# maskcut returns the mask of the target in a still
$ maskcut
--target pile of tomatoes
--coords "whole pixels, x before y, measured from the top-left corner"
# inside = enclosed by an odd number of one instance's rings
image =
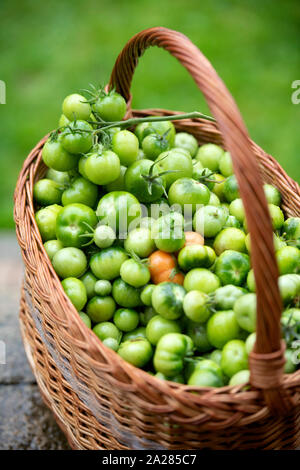
[[[251,242],[230,154],[215,144],[199,145],[193,135],[176,131],[171,118],[135,119],[135,127],[125,120],[126,102],[116,91],[94,90],[85,97],[78,94],[69,95],[64,100],[58,129],[52,133],[43,148],[42,158],[48,168],[44,178],[35,183],[33,193],[36,209],[35,218],[47,253],[67,295],[77,310],[82,320],[106,346],[114,350],[126,361],[162,379],[196,386],[217,387],[247,383],[249,379],[248,356],[255,343],[256,315],[255,279],[251,267]],[[280,273],[279,285],[284,308],[282,315],[282,332],[286,345],[285,373],[293,373],[299,365],[299,352],[294,345],[300,337],[300,218],[294,217],[286,219],[280,207],[282,195],[274,186],[266,184],[264,188],[274,229],[274,244]]]

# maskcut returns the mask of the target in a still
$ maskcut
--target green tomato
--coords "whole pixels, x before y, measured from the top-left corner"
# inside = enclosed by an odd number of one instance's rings
[[[140,202],[148,203],[157,201],[164,193],[165,189],[165,177],[160,176],[159,169],[156,164],[156,163],[148,159],[143,159],[134,162],[130,165],[125,174],[125,189],[138,198]]]
[[[285,274],[296,273],[296,274],[300,272],[300,251],[297,247],[287,246],[282,248],[276,252],[276,257],[279,269],[281,275]]]
[[[235,386],[239,385],[246,384],[249,382],[250,378],[250,371],[246,369],[245,370],[241,370],[232,376],[229,382],[230,387],[231,386]]]
[[[146,336],[149,341],[153,345],[157,345],[157,344],[161,337],[167,334],[172,333],[181,333],[181,329],[179,323],[174,320],[170,320],[163,317],[159,315],[155,315],[155,316],[151,318],[146,327]]]
[[[188,245],[182,248],[179,253],[178,258],[178,263],[180,268],[184,271],[189,271],[194,268],[198,268],[203,267],[207,268],[211,266],[214,262],[214,258],[209,257],[208,252],[208,247],[200,245]]]
[[[112,149],[118,156],[122,165],[127,166],[127,167],[136,161],[138,157],[139,146],[139,142],[136,136],[131,132],[127,130],[121,130],[113,135],[112,140]]]
[[[95,212],[89,207],[80,203],[74,203],[64,207],[59,213],[56,220],[56,233],[57,239],[61,241],[65,246],[81,248],[89,239],[87,235],[88,231],[88,227],[94,228],[97,223],[97,218]]]
[[[254,347],[256,340],[256,334],[257,333],[253,332],[247,338],[245,342],[245,346],[247,354],[249,355],[254,348]]]
[[[107,193],[114,191],[125,191],[125,174],[128,168],[122,165],[120,167],[120,173],[117,179],[106,185],[105,186]]]
[[[208,205],[213,206],[220,206],[221,204],[220,200],[216,194],[212,192],[210,194],[210,198],[208,204]]]
[[[254,273],[253,269],[251,269],[248,274],[247,279],[247,286],[251,293],[252,292],[256,292],[256,285]]]
[[[188,340],[187,336],[179,333],[167,333],[160,338],[157,344],[156,349],[153,360],[154,367],[157,372],[161,372],[163,374],[167,377],[173,377],[179,374],[183,371],[184,363],[184,359],[190,352],[190,344]]]
[[[56,239],[56,223],[58,214],[62,211],[62,206],[56,204],[45,207],[39,210],[35,213],[35,218],[39,231],[44,242],[50,240]]]
[[[114,313],[113,320],[118,329],[124,332],[129,332],[136,329],[139,323],[139,315],[136,311],[132,309],[120,308]]]
[[[165,375],[160,372],[157,372],[154,376],[157,378],[161,380],[168,380],[173,382],[178,383],[184,384],[184,378],[182,374],[179,374],[171,378],[166,377]]]
[[[210,316],[210,311],[208,303],[208,296],[201,292],[195,290],[187,293],[184,298],[183,305],[184,312],[187,317],[191,320],[198,323],[205,323]]]
[[[159,121],[157,122],[140,123],[136,127],[135,132],[141,144],[148,135],[157,134],[164,137],[167,141],[171,148],[174,144],[175,134],[175,129],[174,124],[170,121]]]
[[[245,219],[245,212],[243,203],[242,199],[238,198],[237,198],[230,203],[229,209],[230,215],[234,216],[240,223],[241,224],[243,224]]]
[[[221,361],[222,354],[222,350],[218,349],[214,349],[210,354],[210,358],[211,360],[219,365],[220,365]]]
[[[211,177],[211,178],[216,181],[212,189],[213,193],[217,195],[217,196],[221,202],[225,202],[226,200],[224,193],[224,185],[226,180],[223,175],[216,173]]]
[[[128,260],[128,256],[123,248],[116,246],[104,249],[97,253],[92,256],[90,260],[90,268],[94,275],[100,279],[108,280],[112,280],[120,276],[120,270],[123,263]]]
[[[124,281],[120,277],[114,281],[112,291],[113,296],[115,300],[120,306],[128,308],[134,308],[141,305],[140,293],[140,289],[135,288],[131,286]]]
[[[49,168],[46,173],[45,177],[57,183],[62,187],[66,187],[66,186],[70,185],[74,178],[74,177],[78,176],[78,174],[76,170],[64,171],[57,171],[51,168]]]
[[[88,315],[84,312],[79,312],[79,315],[82,320],[87,327],[90,328],[91,328],[91,321]]]
[[[173,182],[169,189],[168,196],[169,203],[171,206],[177,204],[187,211],[188,204],[193,214],[200,206],[208,204],[210,196],[210,191],[204,184],[200,183],[195,180],[191,178],[180,178]]]
[[[73,277],[78,278],[83,275],[86,270],[87,266],[87,260],[86,256],[83,251],[77,248],[73,247],[68,247],[60,249],[54,256],[52,262],[54,269],[60,278],[65,279],[63,278]]]
[[[155,243],[156,247],[160,250],[171,253],[180,250],[183,246],[185,242],[184,227],[184,220],[182,215],[176,212],[171,212],[159,218],[153,225],[151,232],[151,236]]]
[[[122,343],[121,344],[118,350],[118,354],[126,361],[135,366],[141,368],[145,366],[149,362],[151,358],[153,353],[151,344],[147,339],[140,337],[135,338],[137,339],[128,340]]]
[[[116,309],[116,304],[113,298],[109,296],[102,297],[98,296],[93,296],[89,301],[86,308],[87,313],[93,322],[97,323],[110,320],[113,316]]]
[[[284,220],[284,215],[282,211],[278,206],[273,204],[269,204],[268,206],[273,228],[274,230],[278,230],[283,226]]]
[[[142,287],[150,281],[150,272],[147,266],[141,262],[134,259],[129,259],[122,264],[120,271],[120,275],[123,280],[130,285],[134,287]]]
[[[221,311],[217,312],[208,320],[207,327],[207,332],[208,340],[215,348],[222,349],[227,342],[235,339],[239,337],[240,332],[240,328],[233,310],[229,310],[227,311]]]
[[[281,275],[278,280],[280,293],[281,294],[281,298],[285,306],[292,302],[293,299],[299,294],[300,294],[300,275],[294,274],[284,274],[286,275]]]
[[[246,292],[246,290],[240,287],[233,285],[228,285],[219,288],[215,291],[213,299],[214,301],[214,307],[218,310],[232,310],[235,303],[237,299],[243,296]]]
[[[244,342],[240,340],[235,339],[228,342],[224,347],[222,352],[221,367],[224,373],[231,379],[237,372],[248,369],[248,357],[245,346]]]
[[[116,339],[112,338],[107,338],[103,340],[103,344],[110,349],[111,349],[116,352],[118,351],[119,347],[119,343]]]
[[[151,230],[148,228],[139,227],[129,232],[127,239],[125,240],[124,247],[129,253],[134,252],[138,257],[144,258],[150,255],[155,249],[155,244],[151,237]]]
[[[43,148],[42,153],[42,158],[44,162],[49,168],[62,172],[68,171],[73,169],[77,166],[78,162],[78,157],[72,154],[65,149],[62,144],[62,139],[61,134],[55,139],[50,137],[46,142]]]
[[[194,158],[198,150],[198,143],[195,137],[192,135],[188,133],[184,132],[178,132],[180,133],[176,133],[175,138],[174,146],[178,148],[181,148],[188,151],[191,155]]]
[[[72,154],[76,154],[85,153],[89,151],[93,144],[93,138],[92,133],[93,129],[91,125],[87,122],[83,120],[75,120],[77,121],[70,122],[67,127],[63,130],[61,140],[62,145],[64,149],[68,152]],[[58,169],[57,167],[53,169]]]
[[[195,365],[195,371],[200,370],[210,370],[216,374],[217,375],[218,375],[221,380],[223,379],[223,375],[222,370],[219,364],[215,362],[211,359],[202,359],[198,361],[197,361]]]
[[[152,318],[156,315],[157,315],[157,313],[152,306],[151,306],[144,308],[144,312],[141,312],[140,315],[140,323],[144,326],[146,326],[151,319]]]
[[[143,338],[147,339],[146,334],[146,328],[142,326],[143,327],[139,327],[125,334],[124,335],[122,339],[124,342],[130,340],[135,339],[140,337]]]
[[[65,278],[62,282],[62,286],[66,294],[76,309],[77,311],[81,311],[85,305],[87,301],[87,297],[86,290],[84,285],[79,279],[71,277],[67,278]]]
[[[243,253],[237,251],[229,250],[225,250],[217,259],[215,266],[215,272],[218,277],[223,285],[232,284],[236,286],[241,286],[245,281],[247,276],[250,269],[250,261],[249,256]]]
[[[230,228],[232,227],[237,228],[241,228],[241,224],[240,223],[236,218],[236,217],[229,215],[225,223],[224,228]]]
[[[225,180],[223,188],[223,193],[227,201],[231,203],[234,200],[240,197],[238,185],[235,175],[231,175]]]
[[[122,334],[116,326],[112,322],[108,322],[104,321],[94,326],[93,331],[101,341],[103,341],[108,338],[112,338],[118,341],[119,342],[122,335]]]
[[[71,94],[66,97],[63,102],[62,109],[63,114],[66,116],[69,121],[80,120],[85,121],[89,119],[91,112],[91,107],[84,96],[77,94]]]
[[[159,155],[159,157],[155,160],[160,171],[165,171],[172,172],[165,175],[166,187],[167,189],[177,180],[181,178],[191,178],[193,173],[193,166],[192,159],[189,153],[182,149],[174,148],[170,150]]]
[[[107,248],[111,246],[114,242],[116,239],[116,235],[114,231],[110,226],[102,225],[98,225],[95,230],[94,233],[93,240],[96,246],[100,248]]]
[[[162,136],[157,133],[153,133],[146,136],[142,141],[142,147],[145,157],[145,158],[149,158],[150,160],[154,160],[163,152],[169,149],[170,148],[170,144],[166,138]]]
[[[127,238],[127,231],[131,224],[136,223],[141,218],[142,210],[138,199],[133,195],[125,191],[113,191],[103,196],[99,201],[96,213],[102,224],[109,225],[117,232],[118,230],[120,238]]]
[[[215,172],[219,170],[219,166],[221,157],[224,155],[224,150],[220,147],[218,145],[212,144],[208,143],[210,144],[205,144],[200,147],[197,153],[195,158],[201,162],[204,167],[208,168],[212,171]]]
[[[143,289],[141,293],[141,300],[145,306],[152,306],[152,294],[155,287],[155,285],[153,284],[147,284]]]
[[[121,121],[124,117],[126,112],[126,108],[127,108],[125,99],[118,93],[111,90],[108,94],[101,94],[100,96],[92,106],[93,111],[99,116],[102,120],[110,122],[115,121]]]
[[[44,243],[44,247],[51,261],[56,253],[63,248],[63,243],[58,240],[48,240],[48,241]]]
[[[100,296],[106,296],[110,295],[112,290],[112,286],[110,282],[107,280],[98,280],[95,282],[94,289],[95,293]]]
[[[292,349],[286,349],[285,352],[285,360],[284,373],[289,374],[295,372],[297,368],[298,361],[298,357],[295,358],[295,351]],[[295,360],[296,358],[297,362]]]
[[[218,256],[222,254],[222,253],[227,250],[237,251],[245,254],[246,250],[245,240],[246,236],[242,230],[235,228],[225,228],[220,232],[215,239],[214,243],[214,247],[215,251]]]
[[[219,161],[219,169],[221,173],[223,176],[228,177],[234,174],[231,156],[229,152],[224,152]]]
[[[188,321],[187,328],[187,334],[190,336],[197,351],[201,353],[204,353],[211,350],[212,349],[212,345],[209,341],[207,333],[207,329],[206,324],[204,324],[196,323],[192,321]]]
[[[86,179],[82,177],[79,177],[72,181],[71,185],[62,193],[62,202],[63,206],[75,203],[79,203],[83,204],[92,208],[94,207],[97,201],[98,195],[98,190],[97,186]]]
[[[240,327],[250,333],[254,332],[256,328],[256,294],[252,293],[249,293],[237,299],[234,305],[234,311],[236,319]]]
[[[193,218],[193,226],[194,230],[200,233],[209,238],[214,237],[221,231],[225,224],[226,220],[228,216],[224,208],[216,206],[210,205],[206,205],[198,210],[195,214]]]
[[[182,286],[171,282],[163,282],[156,286],[153,291],[152,296],[152,303],[153,307],[160,315],[168,320],[175,320],[179,318],[183,315],[183,301],[186,291]]]
[[[282,232],[284,236],[285,236],[287,240],[298,240],[300,237],[300,217],[289,217],[284,223],[282,228]]]
[[[80,279],[83,283],[86,289],[87,294],[87,298],[89,299],[95,296],[95,285],[97,281],[97,279],[91,271],[86,271]]]
[[[264,184],[264,190],[267,201],[270,204],[277,205],[275,206],[280,206],[281,202],[281,195],[278,189],[275,187],[269,184]]]
[[[96,149],[96,150],[91,152],[85,162],[84,167],[84,171],[88,180],[97,185],[105,185],[114,182],[120,175],[120,161],[118,156],[114,151],[108,150],[103,151],[102,148],[100,151]]]
[[[184,282],[184,287],[187,292],[194,290],[197,290],[204,293],[208,294],[215,291],[216,289],[220,287],[220,281],[216,275],[210,271],[206,269],[200,268],[195,268],[188,272],[185,277]]]
[[[34,184],[33,191],[33,198],[39,205],[43,206],[47,206],[53,204],[60,204],[62,195],[62,190],[60,184],[52,180],[44,178],[38,181]]]
[[[188,380],[188,385],[192,386],[207,387],[222,387],[223,383],[219,376],[212,371],[213,370],[205,369],[201,369],[199,370],[195,370]]]
[[[70,122],[70,121],[63,113],[60,117],[59,122],[59,128],[67,126]]]

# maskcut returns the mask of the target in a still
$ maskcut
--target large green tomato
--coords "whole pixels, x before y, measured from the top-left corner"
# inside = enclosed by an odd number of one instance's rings
[[[62,145],[64,149],[68,152],[72,154],[78,154],[85,153],[90,150],[93,144],[93,138],[92,133],[93,129],[91,125],[87,122],[82,120],[75,120],[77,121],[70,122],[67,127],[63,130],[61,140]],[[57,167],[53,169],[58,169]]]
[[[110,226],[117,232],[118,230],[120,238],[121,237],[127,238],[127,230],[132,223],[136,223],[142,216],[142,210],[139,202],[136,197],[129,193],[124,191],[113,191],[102,197],[99,202],[96,213],[102,223]]]
[[[269,184],[264,184],[264,189],[265,195],[269,204],[273,204],[279,206],[280,206],[281,200],[281,195],[278,189],[275,187]]]
[[[84,171],[87,178],[93,183],[97,185],[105,185],[113,182],[120,177],[120,162],[119,158],[117,154],[110,150],[105,150],[101,149],[99,150],[95,149],[95,150],[91,152],[85,162],[84,167]]]
[[[273,228],[273,230],[279,230],[283,226],[284,220],[284,215],[282,211],[278,206],[273,204],[269,204],[268,206],[271,219]]]
[[[86,309],[87,313],[93,322],[97,323],[110,320],[113,316],[116,309],[116,304],[113,298],[109,296],[102,297],[98,296],[93,296],[89,301]]]
[[[228,342],[224,347],[222,352],[221,367],[224,373],[230,378],[240,371],[248,369],[248,356],[246,351],[245,344],[242,340],[235,339]]]
[[[128,168],[122,165],[120,167],[120,172],[119,177],[110,183],[104,186],[107,192],[108,193],[114,191],[125,191],[125,174]]]
[[[128,340],[122,343],[121,344],[118,350],[118,354],[126,361],[135,366],[141,368],[145,366],[149,362],[151,358],[153,353],[151,344],[147,339],[140,337],[135,338],[137,339]]]
[[[207,269],[199,268],[195,268],[188,272],[185,277],[184,282],[184,287],[188,292],[193,290],[197,290],[202,292],[208,294],[215,291],[216,289],[220,287],[220,281],[218,277],[213,273]]]
[[[295,240],[295,241],[299,240],[300,236],[300,217],[289,217],[284,223],[282,228],[282,232],[286,239],[289,240]]]
[[[112,289],[112,293],[113,297],[118,304],[123,307],[130,308],[134,308],[142,305],[141,298],[140,299],[141,290],[132,286],[128,284],[120,278],[119,278],[114,281]]]
[[[157,122],[149,122],[141,123],[136,126],[135,133],[139,140],[141,144],[146,137],[152,134],[157,134],[161,136],[164,136],[167,141],[171,147],[174,145],[175,133],[175,129],[174,124],[170,121],[159,121]]]
[[[229,152],[224,152],[219,161],[219,169],[222,175],[226,177],[228,177],[232,175],[234,173],[233,168],[231,156]]]
[[[56,222],[58,214],[62,211],[62,206],[55,204],[41,209],[37,211],[35,215],[35,219],[41,235],[43,242],[50,240],[56,239]]]
[[[130,285],[137,288],[146,285],[150,280],[150,272],[148,268],[145,264],[140,261],[134,259],[130,259],[122,263],[120,271],[120,275],[123,280]]]
[[[246,237],[245,233],[241,230],[236,228],[226,228],[221,231],[217,236],[214,242],[214,248],[217,255],[219,255],[226,250],[231,250],[240,252],[245,253],[246,251],[245,239]]]
[[[185,178],[183,177],[191,178],[193,173],[193,166],[192,159],[189,153],[182,149],[174,148],[170,150],[159,155],[159,157],[155,160],[158,162],[158,166],[161,171],[173,171],[170,173],[165,175],[166,185],[167,190],[171,185],[173,183],[180,178]]]
[[[205,168],[209,168],[211,171],[216,172],[219,170],[219,166],[221,157],[224,155],[224,150],[220,147],[217,145],[209,143],[210,144],[205,144],[200,147],[197,153],[195,158],[200,161]]]
[[[207,334],[209,342],[216,348],[221,349],[228,341],[239,338],[240,328],[233,310],[229,310],[227,311],[221,311],[217,312],[208,320],[207,327]]]
[[[189,271],[194,268],[207,268],[211,266],[214,262],[216,256],[214,256],[214,251],[209,247],[204,246],[199,244],[189,245],[183,247],[180,251],[178,257],[178,263],[180,268],[184,271]]]
[[[136,161],[130,165],[125,174],[125,186],[126,190],[138,198],[139,201],[146,203],[155,202],[164,194],[166,182],[164,177],[160,175],[158,166],[153,161],[146,159]]]
[[[180,325],[174,320],[170,320],[165,318],[160,315],[155,315],[149,322],[146,327],[146,336],[148,340],[149,340],[151,344],[156,345],[162,336],[169,333],[180,333],[181,331]]]
[[[162,373],[167,377],[171,377],[175,376],[179,374],[183,371],[185,357],[191,354],[191,349],[190,339],[185,335],[178,333],[168,333],[161,337],[157,344],[153,362],[155,370]]]
[[[63,248],[64,248],[63,243],[58,240],[48,240],[48,241],[44,243],[44,247],[51,261],[56,253]]]
[[[80,203],[88,206],[93,208],[97,202],[98,194],[98,190],[97,186],[83,177],[80,177],[73,180],[69,187],[63,192],[62,197],[62,203],[64,206],[75,203]]]
[[[241,288],[234,285],[227,285],[217,289],[214,294],[214,305],[217,310],[229,310],[233,309],[233,307],[237,299],[243,296],[247,292],[246,289]]]
[[[126,166],[130,165],[136,161],[138,157],[139,147],[139,142],[136,136],[131,132],[127,130],[122,130],[117,132],[113,135],[112,142],[112,149],[118,156],[122,165]]]
[[[237,299],[234,305],[234,312],[238,323],[240,327],[250,333],[254,332],[256,328],[256,294],[252,293],[249,293]]]
[[[150,160],[154,160],[163,152],[169,149],[170,145],[168,141],[165,137],[158,134],[158,133],[155,133],[148,135],[143,139],[142,144],[142,149],[146,158],[149,158]]]
[[[219,206],[207,205],[207,206],[200,208],[195,214],[193,218],[193,226],[194,230],[200,233],[209,238],[214,237],[221,231],[225,224],[227,219],[228,215],[223,207]]]
[[[126,308],[119,308],[114,314],[113,319],[114,323],[118,328],[120,330],[124,332],[129,332],[136,329],[139,323],[139,315],[135,310]]]
[[[213,370],[209,369],[196,369],[191,375],[188,381],[188,385],[192,386],[205,387],[221,387],[223,386],[223,382],[222,380]]]
[[[276,252],[276,257],[279,269],[281,275],[285,274],[296,273],[296,274],[300,272],[300,251],[298,248],[291,246],[287,246],[282,248]]]
[[[79,248],[89,241],[89,237],[85,235],[90,233],[90,228],[94,228],[97,223],[97,218],[95,212],[89,207],[80,203],[75,203],[64,207],[58,214],[56,222],[56,233],[57,239],[61,241],[66,246]]]
[[[182,215],[176,212],[171,212],[161,217],[153,224],[151,232],[152,239],[154,240],[156,247],[160,250],[171,253],[180,250],[183,246],[185,242],[184,227],[184,220]]]
[[[207,329],[206,324],[196,323],[192,321],[189,321],[187,327],[187,334],[189,335],[193,342],[195,347],[198,352],[203,353],[210,351],[212,349],[212,345],[209,341],[207,333]]]
[[[33,198],[39,205],[43,206],[47,206],[53,204],[60,204],[63,191],[60,184],[50,179],[45,178],[38,181],[34,184],[33,191]]]
[[[77,166],[78,160],[78,156],[73,155],[64,148],[62,144],[62,139],[61,134],[55,139],[50,137],[45,144],[42,151],[42,158],[44,162],[49,168],[62,172],[68,171],[73,169]]]
[[[195,137],[192,135],[185,132],[180,132],[175,135],[175,139],[174,146],[178,148],[181,148],[188,151],[191,155],[193,157],[195,156],[198,150],[198,143]]]
[[[83,275],[87,267],[87,260],[86,256],[83,251],[77,248],[73,247],[66,247],[58,251],[54,256],[52,262],[54,268],[59,277],[63,279],[69,277],[75,277],[77,278]]]
[[[184,312],[187,317],[191,320],[198,323],[205,323],[210,316],[211,312],[208,304],[209,296],[199,291],[194,290],[187,293],[184,298],[183,305]]]
[[[175,320],[182,316],[183,312],[183,301],[186,291],[183,287],[177,284],[170,282],[164,282],[157,285],[153,291],[152,296],[152,303],[153,307],[160,315],[168,320]]]
[[[124,247],[126,251],[135,253],[138,257],[144,258],[150,255],[155,249],[155,244],[151,236],[151,230],[148,228],[139,227],[130,231],[126,240],[125,239]]]
[[[171,206],[176,204],[187,210],[187,205],[189,205],[192,213],[193,213],[203,205],[208,204],[210,197],[210,192],[208,188],[204,184],[200,183],[195,180],[191,178],[179,178],[170,186],[168,194],[168,199]]]
[[[247,276],[250,269],[250,261],[249,256],[243,253],[237,251],[229,250],[225,250],[217,259],[215,266],[215,272],[218,277],[221,281],[223,285],[232,284],[236,286],[241,286],[245,281]]]
[[[292,302],[295,297],[300,294],[300,275],[296,274],[284,274],[286,275],[281,275],[278,280],[279,287],[282,301],[283,301],[284,305],[287,305]]]
[[[229,210],[230,214],[236,218],[240,223],[241,224],[243,224],[245,219],[245,211],[242,199],[241,198],[237,198],[230,203]]]
[[[84,96],[75,93],[67,96],[63,101],[62,110],[63,114],[67,117],[69,121],[74,121],[75,119],[84,120],[88,120],[90,116],[91,112],[91,107]]]
[[[103,120],[109,122],[120,121],[124,118],[126,111],[126,102],[124,98],[118,93],[114,91],[110,91],[110,92],[106,94],[102,93],[100,96],[92,106],[93,111]]]
[[[86,303],[87,301],[87,297],[86,290],[84,285],[79,279],[71,277],[67,278],[65,278],[62,282],[62,286],[66,294],[69,298],[72,303],[75,307],[77,311],[81,311]]]
[[[116,246],[104,249],[97,253],[92,256],[90,262],[90,267],[93,273],[97,278],[107,280],[112,280],[120,276],[120,270],[123,263],[128,260],[128,256],[124,249],[120,247]]]
[[[97,277],[90,271],[86,271],[80,279],[83,283],[86,289],[87,295],[88,300],[96,295],[95,289],[95,285],[97,281]]]
[[[235,175],[231,175],[225,180],[223,188],[223,193],[227,201],[230,203],[234,200],[240,197],[238,185]]]

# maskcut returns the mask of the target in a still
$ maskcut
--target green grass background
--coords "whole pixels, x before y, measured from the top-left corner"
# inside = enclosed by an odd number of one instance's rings
[[[166,26],[183,32],[199,47],[213,64],[235,98],[245,120],[252,138],[268,152],[274,155],[292,177],[300,181],[299,149],[300,145],[300,107],[291,103],[291,83],[300,77],[300,4],[298,0],[254,0],[245,2],[224,0],[205,1],[193,0],[49,0],[45,2],[29,0],[0,0],[0,79],[7,83],[7,105],[0,105],[0,228],[12,227],[13,192],[18,173],[27,154],[40,138],[56,126],[63,98],[69,93],[77,91],[91,83],[106,83],[117,55],[127,40],[138,31],[151,26]],[[183,68],[164,51],[156,48],[147,52],[140,62],[133,83],[133,107],[159,107],[189,111],[198,110],[207,112],[207,108],[196,86]]]

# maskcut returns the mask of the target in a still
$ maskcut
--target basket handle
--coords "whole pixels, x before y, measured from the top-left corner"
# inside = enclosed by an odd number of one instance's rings
[[[148,47],[153,46],[161,47],[170,52],[189,72],[204,95],[222,133],[226,147],[232,155],[234,169],[239,184],[241,197],[244,203],[248,226],[251,233],[251,256],[257,287],[257,337],[254,351],[249,357],[251,376],[251,385],[263,389],[266,403],[274,413],[287,413],[292,405],[282,386],[284,359],[284,349],[281,339],[280,321],[282,306],[278,286],[278,269],[275,257],[273,242],[273,232],[266,199],[264,194],[262,180],[257,162],[252,150],[250,141],[246,128],[239,111],[231,95],[210,63],[200,51],[187,37],[180,33],[163,27],[155,27],[143,31],[135,35],[125,46],[118,57],[111,76],[109,85],[115,87],[118,92],[124,96],[130,106],[131,99],[130,88],[134,71],[138,63],[138,59]]]

